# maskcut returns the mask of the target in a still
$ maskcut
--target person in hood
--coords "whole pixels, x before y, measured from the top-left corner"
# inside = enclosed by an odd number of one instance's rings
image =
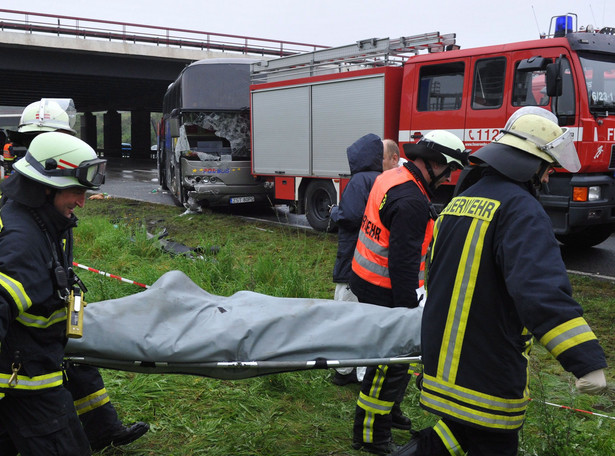
[[[336,285],[334,299],[337,300],[359,302],[357,298],[350,289],[349,284],[352,258],[359,232],[361,221],[369,193],[376,178],[383,170],[397,165],[399,158],[399,149],[396,143],[389,139],[381,140],[379,136],[371,133],[360,138],[347,148],[347,155],[351,173],[351,177],[342,194],[339,205],[332,207],[330,217],[338,225],[338,247],[336,259],[333,271],[333,281]],[[331,382],[340,386],[361,381],[365,371],[365,367],[353,368],[338,368]]]

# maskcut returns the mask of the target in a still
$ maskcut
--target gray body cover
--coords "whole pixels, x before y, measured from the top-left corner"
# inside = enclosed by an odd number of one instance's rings
[[[224,379],[235,379],[295,370],[371,364],[380,364],[389,358],[419,354],[420,348],[420,322],[423,308],[388,308],[367,304],[340,301],[300,298],[279,298],[242,290],[229,297],[216,296],[201,289],[182,272],[172,271],[165,274],[146,291],[121,298],[87,304],[84,316],[84,336],[79,339],[70,339],[66,348],[67,357],[76,361],[101,367],[148,373],[184,373]]]

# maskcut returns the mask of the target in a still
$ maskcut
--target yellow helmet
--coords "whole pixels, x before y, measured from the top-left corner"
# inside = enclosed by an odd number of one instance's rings
[[[14,169],[20,174],[29,179],[50,187],[58,189],[73,187],[81,187],[91,189],[96,189],[104,183],[106,160],[98,158],[96,152],[85,142],[75,137],[59,132],[48,132],[37,135],[32,141],[25,156],[14,164]]]
[[[578,172],[581,167],[574,143],[573,133],[567,128],[563,128],[558,125],[556,116],[546,109],[535,107],[524,107],[513,114],[509,119],[505,127],[494,140],[494,142],[511,146],[536,156],[545,161],[556,166],[562,167],[571,172]]]

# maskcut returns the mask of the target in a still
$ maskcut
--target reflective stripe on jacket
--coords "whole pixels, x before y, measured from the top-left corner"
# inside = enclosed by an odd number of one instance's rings
[[[58,295],[52,278],[53,258],[48,240],[27,206],[8,198],[0,211],[0,310],[3,316],[0,323],[3,340],[0,346],[0,394],[32,392],[42,388],[52,388],[62,384],[62,375],[59,371],[64,354],[66,319],[66,305]],[[75,223],[74,217],[69,219],[57,211],[53,205],[47,204],[35,210],[48,230],[61,260],[64,265],[72,264],[72,235],[71,230]]]
[[[376,180],[369,196],[362,222],[352,264],[353,271],[362,279],[374,285],[388,289],[392,288],[388,267],[390,230],[384,226],[381,220],[379,211],[386,202],[387,194],[390,189],[394,187],[409,181],[414,182],[429,202],[429,197],[422,185],[405,167],[399,167],[384,172]],[[424,284],[425,261],[428,248],[432,238],[434,222],[429,220],[422,245],[419,278],[419,287]]]
[[[522,185],[514,183],[499,175],[488,175],[450,202],[436,221],[427,281],[427,299],[422,321],[422,347],[424,367],[424,378],[420,401],[422,407],[440,416],[488,430],[517,431],[523,424],[529,399],[528,361],[534,335],[564,367],[578,377],[606,366],[604,354],[595,336],[582,316],[582,308],[572,297],[570,284],[549,219],[537,200]]]

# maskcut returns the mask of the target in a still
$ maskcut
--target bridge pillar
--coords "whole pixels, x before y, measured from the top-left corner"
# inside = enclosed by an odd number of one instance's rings
[[[109,111],[104,114],[103,119],[104,123],[103,127],[104,139],[104,154],[108,157],[121,157],[121,140],[122,136],[121,125],[121,115],[116,111]]]
[[[95,150],[97,149],[97,131],[96,126],[97,120],[95,115],[91,112],[87,112],[82,115],[81,122],[80,135],[82,140],[83,140],[88,144]]]
[[[151,137],[150,112],[149,111],[138,111],[131,111],[131,132],[132,152],[131,156],[134,158],[146,159],[150,158]]]

